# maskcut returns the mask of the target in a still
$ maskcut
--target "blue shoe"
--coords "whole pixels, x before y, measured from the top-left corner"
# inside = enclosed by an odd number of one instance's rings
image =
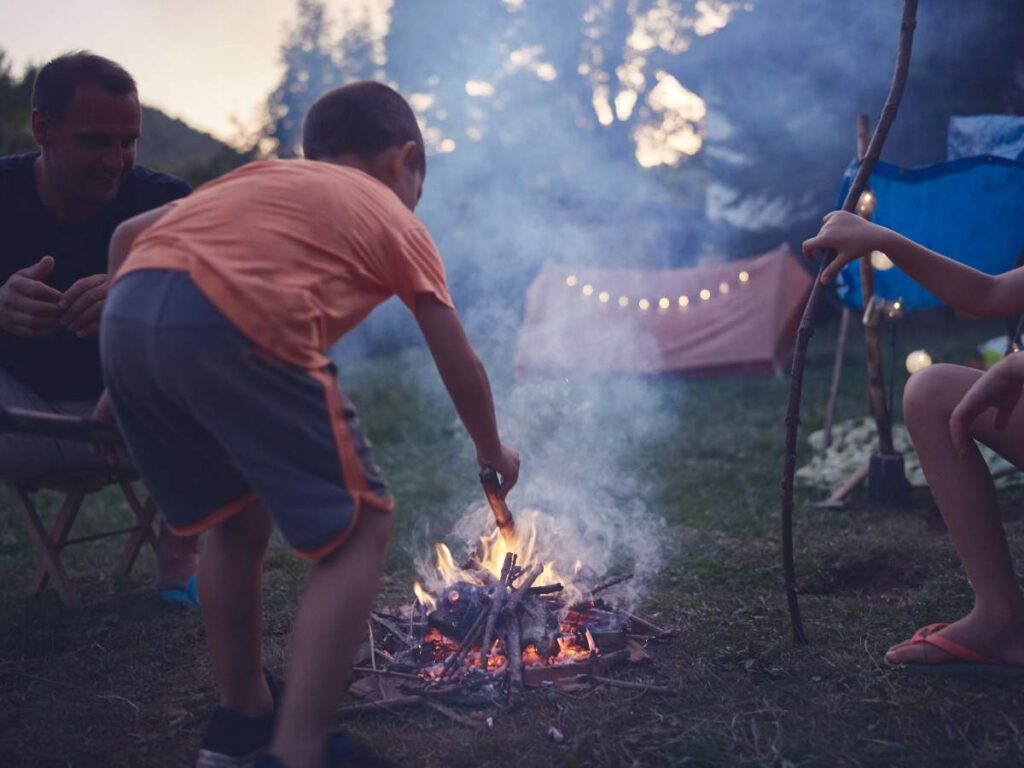
[[[197,580],[196,575],[192,575],[186,584],[184,588],[171,588],[160,590],[160,599],[166,602],[180,604],[190,608],[199,608],[200,606],[198,595]]]

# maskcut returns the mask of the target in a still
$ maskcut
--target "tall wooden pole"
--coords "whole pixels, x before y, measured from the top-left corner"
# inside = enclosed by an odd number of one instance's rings
[[[867,388],[869,407],[877,429],[879,453],[883,455],[894,455],[891,418],[885,395],[879,322],[867,322],[864,327],[868,388]],[[861,282],[862,304],[866,311],[874,294],[873,269],[869,258],[862,258],[859,265]],[[866,147],[868,130],[868,116],[861,113],[858,117],[858,149],[863,141]],[[871,211],[863,211],[859,213],[866,219],[871,219]]]
[[[793,359],[786,419],[786,433],[783,475],[781,483],[781,528],[783,571],[794,640],[800,643],[807,642],[800,615],[796,587],[792,526],[793,512],[793,484],[795,475],[800,406],[807,348],[813,332],[813,321],[822,294],[821,271],[836,258],[836,252],[828,251],[824,255],[798,329]],[[888,96],[864,159],[860,166],[842,207],[844,211],[853,212],[880,155],[891,126],[895,119],[905,86],[908,72],[917,12],[917,0],[904,0],[896,67]]]
[[[841,382],[846,343],[848,337],[851,314],[851,310],[844,306],[842,310],[838,333],[829,392],[824,417],[823,440],[823,449],[828,449],[832,441],[832,430],[839,387]],[[868,116],[864,114],[859,114],[855,123],[856,137],[856,156],[858,161],[862,162],[867,151],[870,135]]]

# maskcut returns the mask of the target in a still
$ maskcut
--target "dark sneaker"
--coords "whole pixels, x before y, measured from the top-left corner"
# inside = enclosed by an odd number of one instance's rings
[[[280,687],[269,674],[265,673],[274,703],[275,712],[259,717],[249,717],[219,706],[215,707],[208,722],[195,768],[256,768],[264,754],[272,736],[275,714],[280,696]]]
[[[402,768],[397,764],[389,761],[375,754],[366,747],[347,738],[344,734],[336,733],[331,736],[328,746],[328,758],[327,765],[331,768]],[[257,768],[287,768],[280,760],[271,755],[267,755],[257,764]]]

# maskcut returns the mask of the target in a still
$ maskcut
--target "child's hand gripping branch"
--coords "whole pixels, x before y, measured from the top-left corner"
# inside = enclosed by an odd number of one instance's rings
[[[919,629],[911,638],[889,649],[885,661],[918,672],[999,676],[1024,676],[1024,596],[1018,583],[998,509],[994,484],[975,441],[984,443],[1018,467],[1024,467],[1024,411],[1017,406],[1024,383],[1024,355],[1013,354],[985,373],[957,365],[934,365],[913,375],[904,388],[903,415],[931,490],[959,554],[976,598],[970,614],[952,623],[933,624]],[[876,250],[883,252],[908,275],[949,305],[979,317],[1000,317],[1024,311],[1024,268],[993,277],[953,261],[887,229],[846,212],[828,213],[820,232],[802,245],[809,259],[815,251],[834,249],[838,255],[822,274],[822,282],[829,282],[849,263]]]

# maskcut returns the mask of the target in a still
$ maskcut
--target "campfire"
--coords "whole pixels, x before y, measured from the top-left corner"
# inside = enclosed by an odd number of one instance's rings
[[[644,647],[670,633],[604,597],[633,576],[628,573],[600,579],[577,559],[568,573],[560,574],[554,560],[542,560],[536,517],[516,527],[506,506],[495,494],[496,480],[484,474],[482,480],[498,526],[482,539],[466,561],[458,565],[447,545],[435,544],[436,565],[426,588],[418,581],[413,584],[414,601],[392,613],[374,612],[371,618],[370,639],[351,691],[369,701],[346,709],[352,711],[427,700],[477,705],[517,697],[530,689],[552,686],[607,684],[665,692],[656,687],[606,677],[617,666],[650,658]]]

